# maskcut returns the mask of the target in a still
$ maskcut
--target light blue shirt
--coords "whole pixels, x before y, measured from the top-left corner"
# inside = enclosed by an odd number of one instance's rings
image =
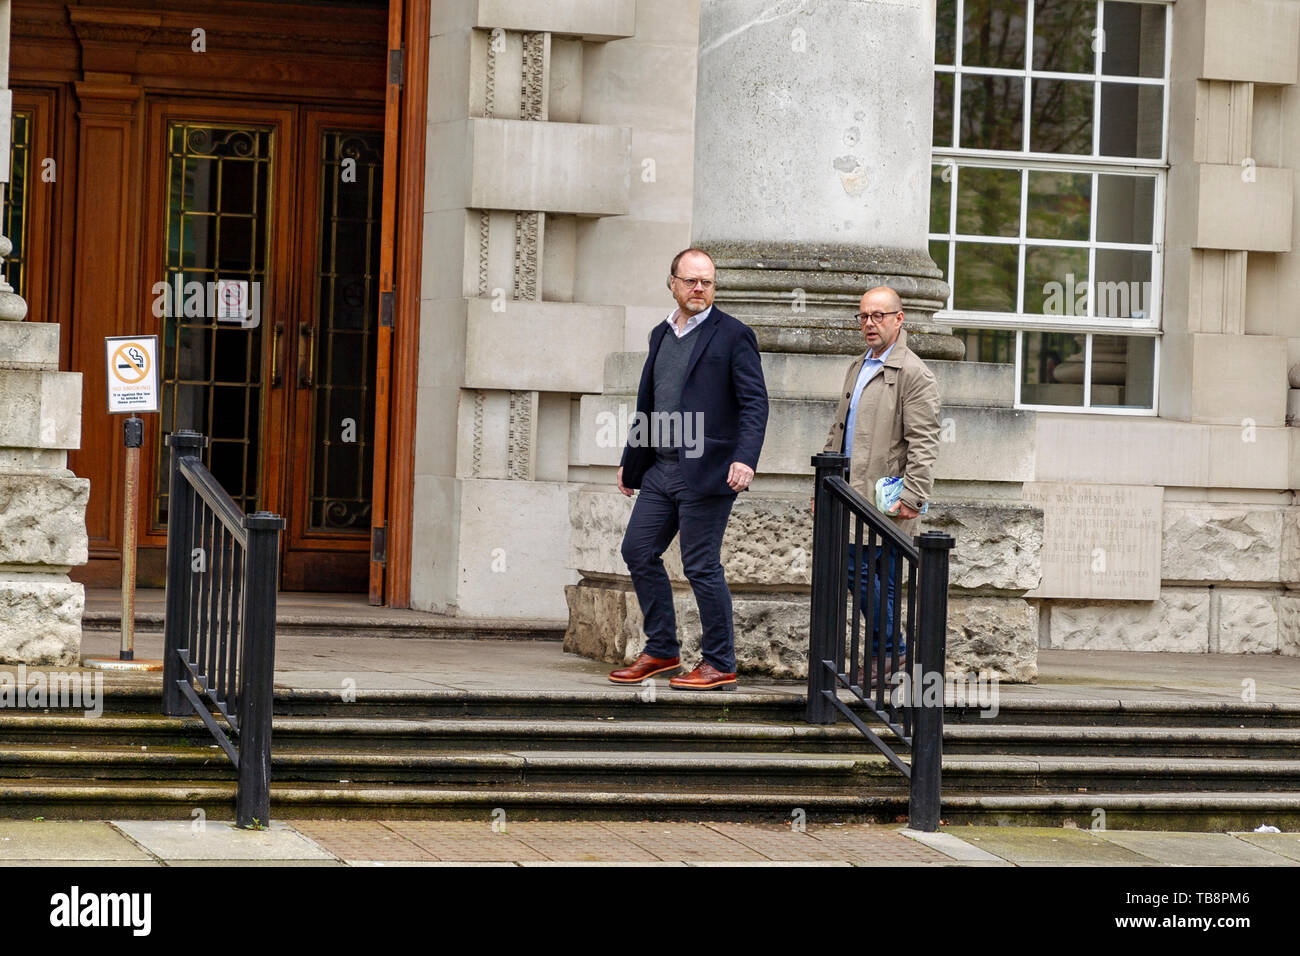
[[[871,379],[881,370],[894,345],[893,344],[878,358],[871,357],[870,350],[863,363],[852,394],[845,428],[844,453],[847,457],[851,457],[858,403],[862,392]]]

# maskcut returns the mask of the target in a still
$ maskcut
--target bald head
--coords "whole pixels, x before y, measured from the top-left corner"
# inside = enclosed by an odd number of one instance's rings
[[[901,311],[903,307],[901,298],[895,290],[887,286],[877,286],[867,291],[864,295],[862,300],[863,306],[862,311],[873,311],[866,308],[867,299],[871,299],[875,311]]]
[[[873,355],[878,356],[891,347],[897,338],[904,319],[901,298],[895,290],[887,286],[879,286],[866,291],[860,301],[860,321],[864,338]]]

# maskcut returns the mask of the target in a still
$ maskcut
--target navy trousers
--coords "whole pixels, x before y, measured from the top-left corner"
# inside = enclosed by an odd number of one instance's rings
[[[671,584],[660,557],[679,533],[684,572],[694,592],[701,620],[703,659],[722,673],[735,673],[734,639],[731,597],[720,561],[721,542],[736,495],[702,495],[692,491],[683,480],[679,463],[656,462],[644,476],[621,547],[642,612],[647,642],[644,652],[656,658],[680,657]]]
[[[848,586],[851,594],[856,585],[859,589],[859,607],[866,623],[866,630],[871,636],[871,653],[875,653],[881,636],[879,632],[882,583],[884,578],[885,606],[883,624],[886,654],[892,653],[892,625],[895,608],[896,581],[903,558],[898,552],[890,552],[892,559],[886,569],[885,554],[878,545],[875,555],[874,569],[867,566],[865,545],[862,551],[862,565],[865,572],[859,576],[855,571],[858,566],[854,546],[851,542],[848,548]],[[899,655],[906,654],[905,633],[900,619],[899,632],[900,642]],[[871,619],[866,619],[869,593],[873,601]]]

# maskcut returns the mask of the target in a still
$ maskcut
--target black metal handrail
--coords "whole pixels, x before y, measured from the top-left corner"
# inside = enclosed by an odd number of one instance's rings
[[[844,480],[848,460],[843,454],[825,453],[812,457],[815,470],[813,561],[806,720],[829,725],[843,715],[910,781],[909,826],[924,831],[937,831],[940,813],[941,771],[949,550],[955,545],[952,536],[928,531],[911,541]],[[911,752],[910,765],[858,715],[863,708]],[[840,699],[840,689],[849,691],[850,703]],[[908,605],[905,620],[902,615],[903,591]],[[937,703],[932,687],[938,679]],[[870,623],[864,635],[861,620]]]
[[[263,511],[246,516],[198,458],[209,439],[191,430],[179,430],[166,438],[172,450],[168,509],[162,712],[169,717],[197,713],[237,769],[236,822],[241,827],[265,825],[269,819],[270,797],[271,729],[275,635],[276,591],[279,568],[279,536],[286,523],[282,517]]]

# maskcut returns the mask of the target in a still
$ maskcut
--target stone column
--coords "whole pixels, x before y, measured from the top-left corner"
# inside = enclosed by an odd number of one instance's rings
[[[961,359],[964,345],[931,318],[947,299],[947,287],[929,254],[927,236],[933,92],[934,6],[926,0],[878,3],[837,0],[816,3],[761,0],[706,0],[702,3],[696,127],[694,237],[718,259],[719,303],[754,327],[763,351],[856,354],[864,347],[858,325],[851,319],[863,290],[877,284],[891,285],[903,296],[911,347],[925,358]]]
[[[67,449],[78,446],[81,414],[81,374],[58,372],[59,325],[23,322],[28,308],[0,272],[0,662],[66,665],[79,663],[84,594],[82,585],[70,581],[66,572],[87,560],[87,541],[84,516],[90,484],[66,469]],[[0,130],[0,207],[10,178],[8,136],[11,120],[11,100],[8,89],[9,1],[0,0]],[[0,235],[0,271],[13,246],[9,239]]]

